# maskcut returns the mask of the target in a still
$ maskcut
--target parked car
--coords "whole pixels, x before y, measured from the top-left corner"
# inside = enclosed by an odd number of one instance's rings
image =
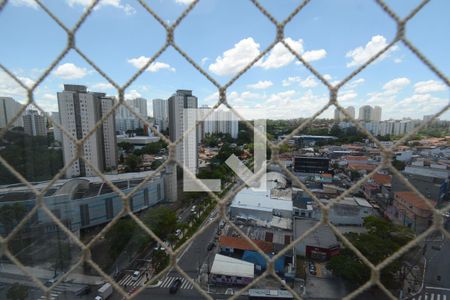
[[[169,289],[169,293],[171,294],[175,294],[178,290],[180,287],[182,283],[181,279],[177,278],[178,279],[174,280]]]

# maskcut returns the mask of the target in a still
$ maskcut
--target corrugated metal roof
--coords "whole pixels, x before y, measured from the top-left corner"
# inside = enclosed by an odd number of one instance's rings
[[[214,274],[232,276],[236,276],[248,278],[254,278],[254,264],[241,260],[219,254],[216,254],[214,260],[210,273]]]

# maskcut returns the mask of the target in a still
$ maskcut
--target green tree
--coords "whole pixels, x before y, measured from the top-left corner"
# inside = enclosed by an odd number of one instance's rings
[[[146,212],[142,219],[145,224],[157,235],[162,239],[164,239],[170,234],[174,233],[176,229],[177,223],[177,217],[175,212],[169,208],[161,206],[156,208],[150,209]]]
[[[374,264],[378,264],[397,251],[404,245],[410,241],[414,236],[408,228],[393,224],[386,220],[378,217],[370,216],[365,219],[364,226],[368,231],[365,233],[349,233],[345,235],[353,245],[366,257]],[[370,273],[369,267],[363,263],[355,253],[347,248],[343,248],[339,256],[335,256],[328,262],[327,266],[334,274],[347,280],[350,285],[358,286],[364,283],[369,279]],[[399,282],[395,274],[400,268],[403,257],[401,257],[382,269],[381,280],[388,288],[393,288],[398,287]]]
[[[165,148],[167,145],[165,142],[160,140],[160,141],[155,142],[147,144],[141,149],[143,154],[151,154],[153,155],[160,154],[161,150]]]
[[[28,296],[29,292],[29,288],[26,286],[16,283],[14,283],[8,290],[6,296],[7,299],[12,300],[25,300]]]
[[[24,218],[28,211],[24,205],[19,203],[15,203],[11,205],[4,205],[0,207],[0,224],[2,225],[3,229],[3,235],[6,235],[13,230],[16,225]]]
[[[151,164],[151,168],[152,170],[156,170],[157,168],[163,164],[164,163],[160,160],[154,160]]]
[[[127,142],[122,142],[118,143],[118,146],[122,149],[127,153],[131,153],[133,151],[134,147],[131,143]]]
[[[398,160],[394,158],[392,161],[392,165],[398,170],[400,171],[404,170],[406,165],[405,162],[401,161]]]
[[[125,163],[127,167],[127,170],[133,172],[133,171],[137,171],[139,170],[139,166],[142,164],[142,160],[141,157],[138,156],[133,154],[129,154],[125,160]]]
[[[124,218],[126,219],[121,219],[112,226],[110,230],[106,233],[105,238],[110,246],[110,253],[113,258],[116,258],[124,249],[130,241],[138,225],[132,220],[128,218]]]

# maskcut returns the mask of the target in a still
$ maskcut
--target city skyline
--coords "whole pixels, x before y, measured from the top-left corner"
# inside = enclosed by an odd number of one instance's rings
[[[380,9],[372,3],[361,3],[355,5],[350,1],[341,5],[330,3],[311,3],[285,30],[286,41],[294,50],[299,51],[332,85],[344,78],[385,45],[394,37],[396,27],[388,22]],[[192,11],[186,24],[182,23],[176,31],[176,38],[183,50],[193,57],[194,61],[219,82],[224,84],[272,42],[270,24],[251,3],[237,3],[235,8],[216,1],[200,1]],[[393,48],[349,82],[339,92],[338,98],[342,106],[380,105],[387,119],[397,117],[399,111],[403,117],[420,118],[437,112],[448,103],[448,88],[407,49],[401,44],[396,44]],[[328,90],[281,45],[277,45],[243,76],[227,90],[228,102],[247,118],[263,118],[265,114],[274,119],[290,119],[298,117],[308,117],[325,105],[329,96]],[[77,45],[117,83],[122,84],[159,49],[159,40],[164,41],[164,32],[138,4],[127,1],[115,1],[116,5],[106,2],[95,10],[77,34]],[[2,11],[2,21],[15,26],[24,37],[46,30],[52,33],[33,45],[33,55],[29,55],[27,38],[17,39],[1,25],[0,33],[7,41],[24,50],[1,49],[2,63],[27,85],[32,84],[49,64],[65,41],[64,33],[55,29],[54,25],[31,1],[15,0]],[[170,47],[126,90],[125,98],[167,99],[178,88],[195,90],[200,104],[214,105],[218,99],[217,89]],[[75,53],[70,52],[52,71],[37,89],[35,95],[36,102],[49,112],[56,110],[56,93],[64,83],[82,84],[112,96],[118,94],[107,81]],[[440,30],[428,31],[426,25],[450,21],[437,16],[450,9],[447,2],[434,2],[426,6],[413,20],[408,28],[408,38],[420,42],[420,49],[446,75],[450,69],[450,63],[444,58],[450,42],[439,38]],[[50,9],[69,24],[73,24],[87,1],[62,1],[57,4],[48,3]],[[187,6],[175,1],[153,2],[150,6],[163,15],[167,22],[172,22]],[[0,75],[0,95],[13,97],[22,104],[26,98],[24,92],[2,71]],[[274,6],[266,2],[267,7],[277,18],[282,19],[296,6],[285,1],[285,5]],[[153,40],[138,43],[126,32],[135,31],[138,37],[141,32],[139,24],[145,24]],[[358,23],[358,30],[351,35],[345,35],[346,25],[339,22],[342,17]],[[217,25],[236,12],[243,17],[226,29]],[[111,41],[115,39],[110,28],[118,30],[128,46],[124,49]],[[399,15],[406,15],[414,6],[410,4],[391,4]],[[16,23],[21,15],[38,24],[32,29]],[[215,43],[207,42],[203,36],[212,38],[216,35],[223,37]],[[98,34],[103,36],[102,47],[96,47]],[[331,23],[336,33],[332,36],[326,34]],[[186,30],[203,33],[199,35],[183,34]],[[237,29],[245,24],[253,24],[244,31]],[[114,18],[120,18],[120,28],[115,27]],[[113,46],[106,57],[103,52],[109,45]],[[333,112],[327,111],[322,116],[332,118]],[[449,119],[449,113],[445,113],[440,119]],[[440,24],[434,28],[444,28],[446,23]],[[152,111],[152,104],[148,102],[148,111]],[[303,29],[300,35],[297,29],[298,25]],[[204,22],[210,22],[212,26],[204,26]]]

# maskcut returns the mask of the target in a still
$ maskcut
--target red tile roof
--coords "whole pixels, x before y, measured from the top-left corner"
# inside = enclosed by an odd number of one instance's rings
[[[368,157],[366,156],[353,156],[349,155],[351,156],[345,156],[344,159],[352,161],[367,160],[368,160]]]
[[[251,250],[256,251],[256,249],[246,240],[242,238],[227,236],[220,236],[219,241],[219,246],[224,247],[242,250]],[[265,253],[271,253],[273,250],[273,244],[269,242],[265,241],[257,240],[251,240]]]
[[[382,185],[390,185],[392,180],[392,177],[389,175],[382,174],[376,173],[372,178],[377,184]]]
[[[429,206],[425,203],[425,201],[416,194],[413,192],[405,191],[401,191],[403,192],[395,192],[395,197],[401,198],[409,204],[420,209],[425,210],[431,210]],[[429,200],[434,204],[435,205],[434,201]]]
[[[376,167],[377,166],[372,164],[354,163],[349,163],[348,166],[348,168],[353,170],[360,171],[360,170],[373,171]]]

